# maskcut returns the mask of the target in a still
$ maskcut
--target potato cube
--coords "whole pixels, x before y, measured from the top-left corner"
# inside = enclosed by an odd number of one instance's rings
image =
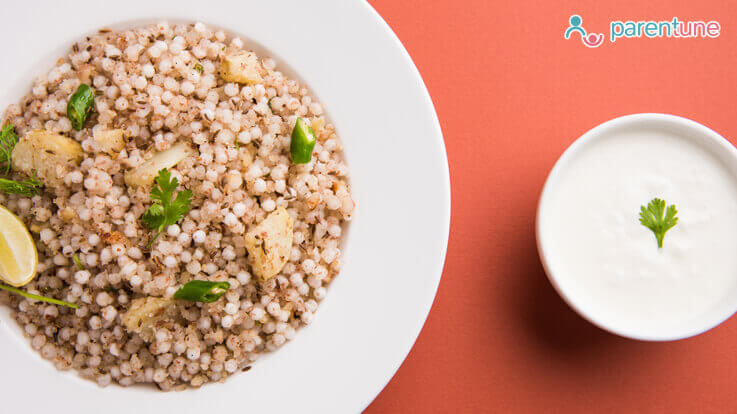
[[[139,186],[144,186],[151,185],[154,181],[159,171],[165,168],[170,169],[187,157],[193,154],[193,150],[185,143],[179,143],[162,152],[157,153],[151,158],[135,168],[126,172],[124,176],[124,180],[127,185],[132,187]]]
[[[14,170],[22,172],[27,175],[31,176],[36,172],[39,178],[45,185],[53,187],[62,184],[67,171],[80,163],[83,153],[81,145],[70,138],[43,130],[33,130],[24,135],[15,146],[12,155],[12,166]]]
[[[253,52],[247,51],[241,51],[224,56],[221,60],[221,68],[220,73],[222,78],[228,82],[235,82],[245,84],[257,84],[263,82],[264,69],[261,65],[257,56]]]
[[[293,239],[293,221],[286,209],[280,208],[268,216],[259,224],[249,231],[245,236],[245,244],[249,254],[253,272],[263,282],[278,274],[286,264],[290,256]]]
[[[124,132],[122,129],[96,129],[94,132],[93,137],[100,150],[111,155],[117,154],[124,149],[125,145]]]
[[[156,297],[146,297],[133,300],[129,309],[121,316],[121,320],[124,326],[129,332],[138,334],[146,341],[151,342],[154,338],[154,329],[162,326],[168,321],[173,321],[177,315],[177,311],[174,300]]]

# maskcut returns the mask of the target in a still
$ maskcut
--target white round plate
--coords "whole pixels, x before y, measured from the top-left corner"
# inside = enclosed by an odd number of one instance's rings
[[[201,21],[242,36],[248,47],[276,58],[278,68],[290,75],[298,74],[324,105],[344,142],[357,210],[349,229],[344,258],[345,265],[316,314],[313,324],[299,331],[297,337],[274,354],[257,361],[248,373],[239,373],[222,384],[212,384],[197,390],[163,393],[148,387],[123,388],[114,384],[102,389],[70,372],[59,372],[32,349],[6,311],[0,318],[0,387],[6,395],[3,412],[146,413],[207,413],[213,410],[233,412],[275,412],[348,413],[361,411],[375,398],[399,367],[420,332],[434,298],[444,263],[450,221],[450,187],[447,160],[439,123],[427,91],[411,59],[389,27],[366,2],[354,0],[310,1],[182,0],[60,1],[25,0],[4,4],[0,33],[4,39],[0,64],[0,104],[3,108],[28,92],[33,78],[45,71],[82,36],[103,27],[125,27],[164,20],[172,22]]]

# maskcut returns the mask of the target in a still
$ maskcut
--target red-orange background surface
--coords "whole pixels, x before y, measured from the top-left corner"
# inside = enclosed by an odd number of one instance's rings
[[[548,172],[563,150],[586,130],[608,119],[629,113],[660,112],[682,115],[707,125],[735,143],[737,133],[737,4],[727,1],[616,0],[610,1],[370,0],[409,50],[426,82],[441,121],[449,159],[452,193],[452,218],[448,253],[444,272],[434,306],[413,350],[394,378],[366,412],[372,413],[583,412],[737,413],[737,316],[699,337],[671,343],[645,343],[620,338],[604,332],[581,319],[562,302],[547,281],[537,256],[533,229],[537,197]],[[580,14],[586,30],[608,33],[610,20],[718,20],[723,31],[718,39],[623,39],[589,50],[578,41],[562,39],[570,14]]]

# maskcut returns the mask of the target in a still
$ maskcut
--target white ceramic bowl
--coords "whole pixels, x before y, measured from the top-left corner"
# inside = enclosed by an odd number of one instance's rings
[[[354,0],[311,1],[179,0],[72,1],[56,2],[28,0],[4,4],[5,20],[0,29],[4,41],[0,63],[0,107],[16,101],[30,89],[32,79],[46,70],[79,38],[102,27],[120,27],[161,21],[200,21],[242,35],[248,47],[274,57],[280,69],[305,81],[324,105],[345,145],[357,211],[348,231],[343,271],[331,286],[311,325],[299,331],[297,337],[277,352],[256,362],[251,371],[235,375],[224,383],[181,392],[162,393],[145,387],[124,388],[113,385],[102,389],[71,372],[60,373],[35,352],[6,312],[0,318],[0,387],[6,394],[2,412],[147,413],[268,412],[357,413],[368,405],[394,374],[416,340],[433,301],[443,266],[449,229],[450,189],[447,161],[440,128],[430,97],[410,57],[387,25],[366,2]]]
[[[570,285],[550,254],[551,246],[558,241],[547,224],[553,214],[551,199],[565,172],[583,150],[599,140],[605,139],[622,131],[645,127],[658,129],[683,137],[704,148],[731,169],[732,174],[737,176],[737,149],[719,134],[708,128],[693,121],[677,116],[662,114],[636,114],[613,119],[598,126],[585,133],[564,152],[551,171],[543,188],[538,207],[536,226],[536,235],[539,254],[549,280],[560,295],[577,313],[599,327],[615,334],[635,339],[653,341],[677,340],[703,333],[723,322],[737,311],[737,297],[731,298],[727,302],[715,300],[713,306],[705,314],[666,330],[645,332],[633,326],[628,326],[617,320],[602,316],[585,304],[581,296],[584,292],[566,287]]]

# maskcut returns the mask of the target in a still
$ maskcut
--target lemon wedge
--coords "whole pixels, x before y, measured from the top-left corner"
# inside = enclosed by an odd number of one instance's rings
[[[17,287],[22,286],[30,282],[36,274],[36,269],[38,261],[38,254],[33,239],[25,226],[18,217],[2,206],[0,206],[0,279],[13,286]]]

